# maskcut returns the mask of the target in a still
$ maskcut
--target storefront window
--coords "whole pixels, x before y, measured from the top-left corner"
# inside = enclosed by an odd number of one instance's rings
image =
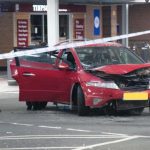
[[[65,40],[69,39],[69,15],[59,15],[59,34],[60,40]]]
[[[42,42],[43,44],[43,42],[47,43],[47,16],[45,15],[31,15],[31,44],[35,44],[36,45]]]
[[[39,14],[37,15],[31,15],[31,44],[36,45],[42,43],[40,42],[44,43],[47,43],[47,15]],[[69,39],[69,15],[64,14],[60,14],[59,17],[59,33],[60,41],[61,41]]]

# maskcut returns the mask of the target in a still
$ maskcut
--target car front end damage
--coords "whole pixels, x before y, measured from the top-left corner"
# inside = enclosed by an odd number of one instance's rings
[[[110,109],[114,109],[116,111],[142,109],[149,106],[150,96],[150,67],[145,66],[147,67],[139,67],[139,68],[126,73],[120,74],[115,74],[115,70],[114,69],[114,73],[107,73],[98,69],[87,70],[85,71],[99,78],[100,80],[86,82],[84,87],[85,93],[86,105],[92,108],[104,108],[106,107]]]

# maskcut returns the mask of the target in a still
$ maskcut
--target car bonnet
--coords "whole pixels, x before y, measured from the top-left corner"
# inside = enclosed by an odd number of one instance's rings
[[[130,72],[144,68],[148,68],[150,71],[150,63],[146,63],[144,64],[122,64],[108,65],[97,68],[94,68],[93,71],[98,71],[103,72],[107,74],[119,74],[117,75],[121,74],[119,75],[130,73]]]

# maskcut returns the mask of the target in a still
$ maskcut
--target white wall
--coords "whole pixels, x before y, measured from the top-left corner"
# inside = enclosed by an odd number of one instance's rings
[[[53,46],[59,42],[59,0],[47,0],[47,13],[48,29],[48,44],[49,46]]]

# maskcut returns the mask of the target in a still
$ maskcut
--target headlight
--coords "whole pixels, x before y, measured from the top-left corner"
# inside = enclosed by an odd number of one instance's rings
[[[86,83],[87,86],[91,86],[103,88],[117,89],[119,89],[119,88],[115,83],[111,81],[112,82],[105,82],[95,81],[91,81]]]

